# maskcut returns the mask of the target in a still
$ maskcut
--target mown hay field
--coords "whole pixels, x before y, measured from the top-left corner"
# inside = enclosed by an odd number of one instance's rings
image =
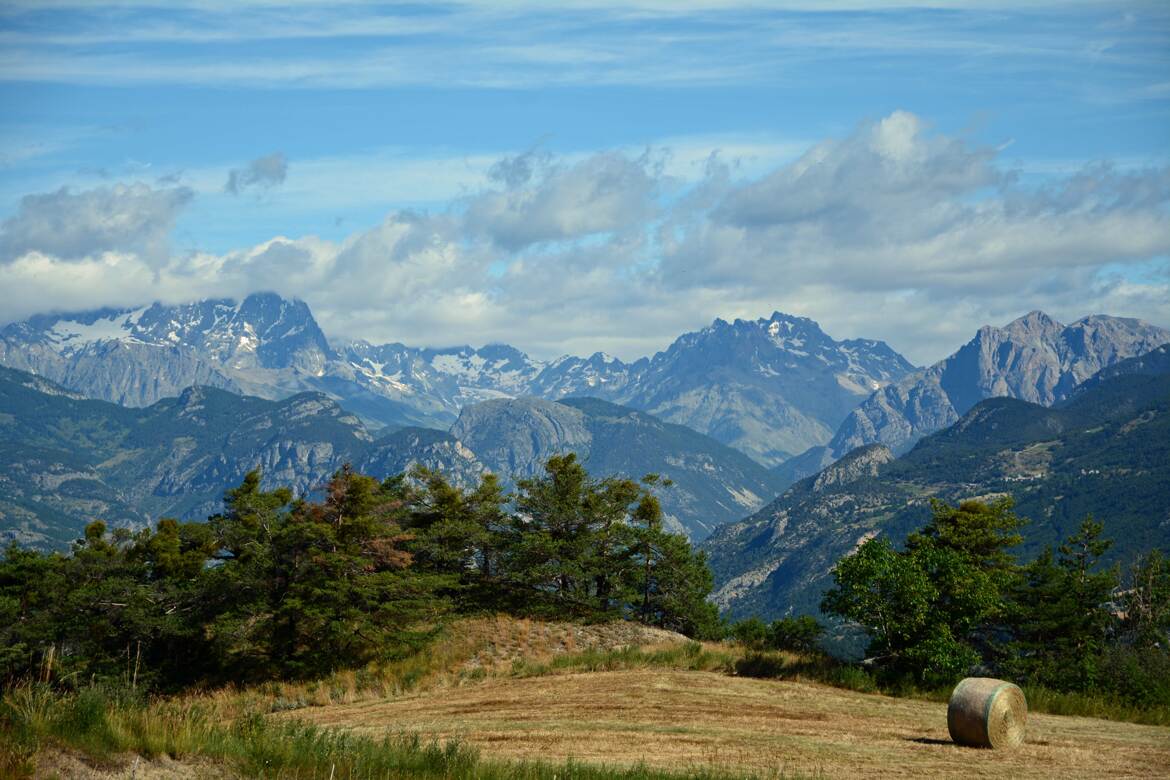
[[[846,777],[1170,777],[1170,729],[1085,718],[1031,714],[1024,746],[1007,752],[956,747],[948,736],[945,703],[862,694],[817,684],[744,678],[713,672],[642,669],[624,671],[556,674],[536,677],[498,677],[387,699],[301,708],[284,715],[369,735],[410,732],[441,739],[456,738],[480,749],[485,758],[519,758],[553,762],[569,759],[604,765],[644,765],[678,770],[709,769],[767,775]]]

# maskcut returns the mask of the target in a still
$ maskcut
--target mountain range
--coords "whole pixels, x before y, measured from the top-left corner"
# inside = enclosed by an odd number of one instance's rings
[[[826,445],[813,447],[777,468],[786,484],[815,473],[862,445],[882,442],[896,454],[907,452],[921,437],[951,425],[984,398],[1008,397],[1048,406],[1067,398],[1074,388],[1100,370],[1122,360],[1147,353],[1170,341],[1170,331],[1135,319],[1092,315],[1065,326],[1042,312],[1034,311],[1000,328],[984,325],[970,341],[946,359],[884,385],[851,411]]]
[[[1072,388],[1053,380],[1051,392],[1065,397],[1052,408],[1003,396],[979,401],[952,425],[921,440],[900,458],[886,443],[865,444],[818,473],[796,483],[763,509],[742,521],[721,526],[704,542],[717,582],[715,601],[733,615],[815,612],[835,562],[869,538],[883,534],[897,543],[929,519],[931,498],[949,501],[1013,496],[1018,514],[1028,520],[1019,552],[1026,557],[1069,536],[1087,513],[1105,523],[1105,535],[1115,541],[1105,561],[1127,562],[1151,548],[1170,549],[1170,347],[1164,345],[1144,355],[1113,364]]]
[[[221,510],[224,490],[237,484],[250,469],[261,469],[266,487],[291,486],[300,496],[315,490],[345,463],[379,478],[407,471],[416,463],[441,471],[457,484],[471,486],[488,470],[496,471],[510,487],[516,478],[534,475],[549,456],[570,451],[579,453],[588,470],[598,476],[660,474],[674,483],[660,492],[667,525],[696,538],[759,507],[779,490],[775,475],[743,454],[682,426],[663,423],[647,414],[594,399],[490,401],[466,407],[451,432],[410,426],[387,433],[370,432],[361,421],[322,393],[301,393],[277,402],[197,385],[146,407],[129,407],[85,398],[39,376],[0,367],[0,537],[39,547],[65,547],[91,519],[103,519],[113,526],[141,527],[165,516],[200,520]]]
[[[1131,319],[1091,315],[1066,326],[1037,311],[1001,327],[984,327],[952,356],[918,370],[880,341],[833,341],[813,321],[776,313],[766,320],[722,322],[680,337],[665,351],[629,364],[602,354],[541,362],[508,345],[435,349],[361,343],[331,344],[304,303],[262,293],[245,299],[36,317],[0,330],[0,361],[22,370],[0,369],[0,537],[39,547],[64,547],[91,518],[137,528],[166,515],[199,520],[220,510],[224,490],[258,467],[268,486],[289,485],[301,495],[314,491],[344,462],[381,478],[422,463],[467,487],[491,470],[508,485],[537,473],[549,455],[575,451],[594,475],[660,473],[674,483],[660,491],[667,524],[702,543],[717,579],[716,602],[732,616],[815,612],[835,561],[875,534],[899,540],[929,517],[929,501],[1012,495],[1027,524],[1023,555],[1066,537],[1085,514],[1097,515],[1116,542],[1110,560],[1123,561],[1143,550],[1170,547],[1170,346],[1170,331]]]
[[[876,390],[907,375],[915,367],[883,342],[863,339],[833,341],[812,320],[775,313],[769,319],[716,321],[710,327],[681,336],[665,351],[629,364],[599,352],[587,358],[567,356],[545,363],[507,345],[435,349],[363,342],[330,344],[305,303],[262,292],[238,302],[226,299],[33,317],[0,329],[0,364],[41,375],[85,396],[129,406],[147,406],[196,384],[276,400],[307,391],[324,393],[374,427],[449,427],[467,405],[495,398],[592,396],[646,411],[666,421],[683,424],[742,451],[769,467],[826,441],[858,404]]]

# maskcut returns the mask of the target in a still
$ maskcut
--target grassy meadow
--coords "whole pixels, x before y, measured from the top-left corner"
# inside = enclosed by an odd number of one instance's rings
[[[314,682],[277,682],[168,697],[141,698],[125,686],[84,688],[68,696],[32,682],[7,692],[0,713],[0,776],[363,778],[426,777],[524,778],[811,777],[890,776],[909,773],[936,776],[1156,776],[1170,769],[1170,728],[1122,721],[1125,718],[1170,723],[1170,712],[1110,712],[1108,703],[1032,692],[1028,744],[1008,754],[958,748],[948,740],[943,692],[902,691],[899,697],[880,694],[866,673],[787,653],[753,655],[732,644],[687,642],[679,635],[626,623],[586,625],[487,617],[455,621],[424,651],[390,663],[334,674]],[[1078,715],[1070,718],[1041,714],[1044,709]],[[1079,716],[1095,710],[1113,721]]]

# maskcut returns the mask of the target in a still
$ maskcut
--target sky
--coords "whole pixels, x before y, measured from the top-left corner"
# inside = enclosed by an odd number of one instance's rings
[[[628,360],[662,349],[680,334],[720,319],[768,317],[774,310],[814,318],[833,338],[882,338],[919,365],[946,357],[985,324],[1002,324],[1037,308],[1067,322],[1095,312],[1134,317],[1170,327],[1170,4],[1162,2],[742,2],[670,0],[428,3],[0,0],[0,324],[40,313],[275,292],[307,300],[329,337],[430,346],[507,342],[542,358],[603,350]]]

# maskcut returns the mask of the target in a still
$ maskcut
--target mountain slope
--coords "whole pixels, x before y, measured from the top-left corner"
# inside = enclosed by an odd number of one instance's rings
[[[0,536],[39,546],[62,546],[75,538],[88,520],[102,519],[114,526],[138,527],[167,515],[199,520],[220,510],[224,490],[237,484],[248,470],[261,468],[266,486],[288,485],[301,495],[318,487],[345,462],[379,478],[399,473],[419,464],[441,471],[458,485],[472,486],[490,467],[506,478],[537,473],[548,456],[571,449],[579,452],[597,475],[660,472],[675,479],[677,485],[663,490],[663,504],[674,528],[704,537],[715,524],[743,516],[776,492],[770,473],[748,457],[684,427],[664,423],[648,415],[593,399],[555,402],[533,399],[491,401],[468,407],[452,432],[406,427],[374,439],[359,419],[320,393],[303,393],[276,402],[197,386],[141,409],[86,399],[33,374],[0,368]]]
[[[1000,328],[984,326],[973,339],[951,356],[926,369],[889,384],[874,393],[849,414],[826,446],[813,448],[779,466],[778,473],[789,483],[815,472],[858,446],[879,441],[898,453],[905,452],[922,436],[952,424],[983,398],[1009,397],[1047,406],[1066,398],[1075,387],[1102,369],[1127,358],[1145,354],[1170,340],[1170,331],[1137,320],[1096,315],[1083,318],[1066,327],[1041,312],[1033,312]]]
[[[105,402],[77,398],[63,392],[44,393],[28,374],[0,368],[0,535],[43,546],[59,546],[76,537],[83,523],[100,518],[113,525],[137,527],[166,515],[201,519],[221,509],[223,492],[253,468],[263,469],[266,485],[289,485],[303,493],[321,484],[336,468],[367,450],[372,439],[357,419],[320,394],[302,394],[277,402],[237,395],[212,388],[195,387],[145,408],[129,408]]]
[[[769,471],[742,453],[683,426],[663,422],[650,415],[597,399],[575,398],[554,402],[542,399],[493,400],[465,408],[451,433],[476,453],[487,466],[509,480],[540,474],[548,456],[575,451],[591,473],[598,476],[621,475],[637,479],[648,473],[658,473],[675,483],[659,492],[669,526],[694,538],[704,538],[715,526],[740,517],[757,508],[776,492],[776,483]]]
[[[929,498],[948,500],[1013,495],[1018,514],[1029,519],[1021,554],[1029,555],[1068,536],[1087,513],[1105,523],[1106,534],[1116,542],[1107,559],[1124,560],[1155,547],[1170,549],[1170,375],[1130,373],[1088,382],[1070,400],[1052,408],[1009,398],[995,398],[980,402],[951,427],[922,439],[910,452],[897,459],[886,445],[872,444],[854,451],[816,476],[803,479],[754,516],[718,529],[705,543],[717,581],[717,602],[734,614],[778,615],[790,610],[815,610],[835,562],[867,538],[884,533],[897,541],[929,519]]]

